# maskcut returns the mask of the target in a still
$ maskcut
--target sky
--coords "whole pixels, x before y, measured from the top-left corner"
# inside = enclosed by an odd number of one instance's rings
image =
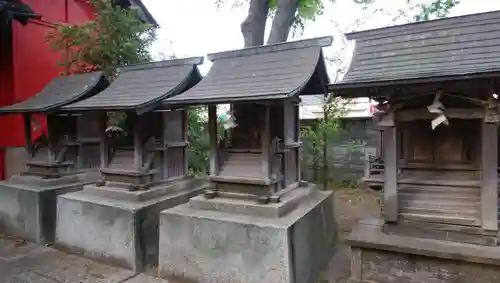
[[[242,48],[243,40],[240,30],[240,24],[244,19],[249,8],[245,5],[240,7],[233,7],[234,0],[225,0],[228,2],[220,7],[214,5],[215,0],[142,0],[160,25],[157,42],[152,46],[152,52],[156,59],[168,58],[172,54],[179,58],[194,56],[204,56],[210,53]],[[409,15],[407,0],[378,0],[366,9],[350,0],[336,0],[335,3],[327,3],[323,15],[317,18],[315,22],[308,23],[302,34],[298,34],[292,39],[302,39],[330,35],[334,37],[333,46],[325,50],[325,57],[330,58],[338,58],[342,64],[348,64],[352,51],[351,44],[345,41],[342,34],[348,31],[356,31],[387,26],[396,23],[404,23],[409,18],[400,18],[395,23],[394,19],[400,9],[405,10]],[[500,10],[500,1],[494,0],[461,0],[460,4],[453,8],[450,16],[455,16],[496,10]],[[209,70],[211,64],[206,61],[200,69],[203,74]],[[329,69],[330,76],[335,72],[337,65],[331,62]],[[363,19],[362,23],[356,23],[356,19]],[[423,0],[417,1],[412,2],[431,2]]]

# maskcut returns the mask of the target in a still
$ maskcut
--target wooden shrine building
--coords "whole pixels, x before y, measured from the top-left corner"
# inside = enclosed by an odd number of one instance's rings
[[[60,110],[63,106],[92,96],[106,88],[109,84],[102,72],[89,73],[55,78],[38,94],[24,101],[0,109],[0,114],[11,115],[15,114],[23,115],[25,132],[27,158],[25,171],[11,177],[7,180],[0,183],[0,230],[5,233],[22,237],[38,243],[53,242],[55,231],[55,222],[57,213],[55,204],[58,195],[79,190],[86,184],[98,182],[101,176],[98,171],[100,163],[99,144],[99,133],[97,128],[91,128],[92,124],[97,122],[96,116],[90,113],[82,115],[70,115],[62,114]],[[46,117],[47,131],[40,137],[32,136],[36,127],[42,128],[41,125],[32,125],[33,117],[41,118]]]
[[[279,201],[282,194],[298,186],[300,178],[300,138],[298,109],[299,95],[325,93],[328,79],[322,51],[322,47],[331,45],[332,37],[312,39],[218,53],[208,55],[209,60],[213,61],[213,65],[205,78],[191,89],[175,97],[165,100],[166,107],[173,104],[208,105],[208,113],[211,151],[210,156],[210,174],[211,188],[204,193],[209,198],[220,196],[255,198],[264,203]],[[232,104],[232,113],[233,125],[219,130],[217,124],[216,104],[227,103]]]
[[[187,118],[185,109],[170,109],[163,111],[152,111],[166,98],[177,95],[190,88],[202,79],[197,66],[203,62],[203,57],[189,58],[133,65],[122,67],[117,70],[118,76],[108,89],[88,99],[63,107],[63,111],[70,113],[100,113],[100,125],[95,127],[100,129],[101,137],[101,156],[100,163],[103,180],[99,185],[104,185],[108,182],[125,185],[131,190],[143,190],[162,181],[170,181],[187,175]],[[125,119],[121,125],[108,125],[107,112],[123,112]]]
[[[384,195],[383,212],[386,232],[451,241],[493,245],[498,245],[498,161],[499,157],[498,144],[499,101],[497,94],[500,90],[500,11],[491,12],[346,34],[347,38],[356,42],[353,60],[345,77],[340,83],[330,85],[329,90],[342,97],[371,97],[379,102],[374,118],[381,133],[381,145],[378,156],[372,157],[363,179],[367,185],[383,187]]]
[[[55,178],[70,174],[80,173],[84,171],[95,170],[99,167],[99,135],[98,130],[88,126],[97,121],[94,116],[89,114],[76,116],[63,115],[59,111],[62,106],[81,100],[96,94],[107,87],[109,83],[101,72],[88,73],[55,78],[38,94],[24,101],[0,109],[0,114],[22,114],[24,118],[26,146],[25,147],[28,154],[27,169],[22,175],[32,175],[44,178]],[[46,114],[47,133],[35,141],[32,137],[32,116],[38,114]]]
[[[62,110],[71,113],[96,113],[100,118],[98,127],[100,134],[100,171],[103,177],[100,182],[83,187],[82,191],[66,194],[58,198],[57,207],[59,215],[56,224],[56,236],[55,245],[77,253],[82,252],[89,257],[118,265],[136,271],[141,271],[158,261],[159,211],[185,202],[202,191],[206,181],[188,177],[187,148],[187,112],[186,108],[171,107],[167,109],[157,110],[164,99],[178,95],[196,85],[202,79],[197,66],[203,62],[203,57],[188,58],[124,66],[117,69],[117,77],[107,89],[94,96],[76,103],[65,106]],[[92,242],[87,240],[90,235],[81,235],[71,232],[79,226],[84,226],[91,231]]]

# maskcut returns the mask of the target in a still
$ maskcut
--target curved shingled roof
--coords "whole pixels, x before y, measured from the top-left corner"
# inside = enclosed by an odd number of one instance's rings
[[[187,104],[222,103],[240,101],[246,101],[268,99],[278,99],[300,94],[316,94],[325,92],[325,87],[328,82],[328,77],[321,48],[332,44],[332,37],[323,37],[311,39],[243,49],[212,54],[208,55],[208,59],[214,62],[209,72],[199,84],[179,95],[165,100],[164,104],[182,103]]]
[[[369,86],[380,86],[422,81],[426,79],[458,79],[480,74],[487,76],[492,76],[494,72],[500,72],[500,11],[490,12],[403,25],[352,33],[345,35],[348,39],[356,42],[353,58],[350,66],[343,80],[338,83],[329,86],[330,90],[344,91],[355,88]]]
[[[94,96],[76,103],[63,107],[62,110],[67,111],[87,111],[91,110],[106,111],[127,110],[132,111],[136,111],[140,114],[148,111],[156,107],[165,98],[176,95],[198,83],[202,79],[197,66],[203,62],[203,57],[192,57],[194,58],[179,59],[126,66],[118,69],[119,75],[107,89]]]
[[[91,73],[87,73],[69,76],[59,77],[55,78],[44,87],[38,94],[18,103],[1,108],[0,109],[0,114],[19,113],[25,113],[48,112],[54,111],[67,104],[92,96],[108,86],[109,84],[102,72],[93,72]]]

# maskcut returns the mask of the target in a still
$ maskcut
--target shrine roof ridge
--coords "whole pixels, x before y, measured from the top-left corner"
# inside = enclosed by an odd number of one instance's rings
[[[102,71],[95,71],[73,75],[57,77],[53,79],[39,92],[34,96],[20,102],[0,108],[0,114],[21,113],[46,113],[56,111],[64,106],[84,99],[92,96],[106,88],[110,84]]]
[[[204,61],[204,57],[200,56],[196,57],[192,57],[177,59],[167,60],[133,64],[121,66],[116,68],[117,72],[121,73],[129,71],[144,70],[144,69],[161,68],[178,66],[187,65],[201,65]]]
[[[400,35],[407,35],[411,33],[426,32],[445,29],[451,27],[456,28],[469,26],[472,24],[479,24],[500,23],[500,11],[492,11],[480,13],[436,19],[391,26],[346,33],[345,35],[348,40],[355,40],[360,39],[388,37]]]
[[[63,107],[62,110],[68,112],[93,111],[134,111],[140,114],[154,109],[163,99],[177,95],[197,84],[202,78],[197,66],[203,62],[203,57],[190,57],[192,58],[177,59],[132,65],[116,68],[120,70],[117,77],[107,89],[87,99]]]
[[[329,91],[335,91],[337,96],[352,97],[358,97],[373,95],[367,88],[396,86],[402,87],[412,84],[427,84],[439,81],[456,81],[477,78],[500,77],[500,11],[489,12],[396,26],[348,34],[348,38],[356,40],[352,61],[343,79],[339,82],[328,86]]]
[[[226,59],[238,57],[242,57],[255,55],[276,52],[291,50],[296,49],[301,49],[311,47],[327,47],[331,45],[333,41],[333,36],[327,36],[321,37],[301,40],[289,42],[284,42],[275,44],[252,47],[235,50],[226,51],[208,54],[207,57],[208,60],[213,61],[222,59]]]
[[[191,105],[256,101],[283,99],[297,95],[303,95],[325,93],[329,80],[323,55],[322,48],[332,43],[332,37],[322,37],[312,39],[296,41],[271,45],[217,53],[207,56],[214,62],[203,80],[192,88],[174,97],[169,97],[163,101],[163,105],[169,107],[176,104],[181,105]]]

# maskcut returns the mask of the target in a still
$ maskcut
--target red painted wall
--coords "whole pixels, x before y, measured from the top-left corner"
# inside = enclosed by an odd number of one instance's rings
[[[14,21],[12,25],[12,46],[1,46],[0,59],[0,106],[22,101],[36,94],[52,79],[60,74],[57,64],[61,57],[58,53],[52,50],[49,44],[44,39],[45,35],[57,25],[67,23],[74,24],[81,23],[94,18],[92,9],[86,0],[24,0],[36,13],[42,16],[42,20],[33,20],[28,25],[24,26]],[[0,116],[0,147],[23,146],[25,142],[22,117],[18,115]],[[4,175],[4,154],[0,149],[0,180]],[[41,133],[42,128],[32,134],[35,140]],[[3,51],[12,48],[11,54]],[[42,125],[45,123],[43,117],[40,117]]]

